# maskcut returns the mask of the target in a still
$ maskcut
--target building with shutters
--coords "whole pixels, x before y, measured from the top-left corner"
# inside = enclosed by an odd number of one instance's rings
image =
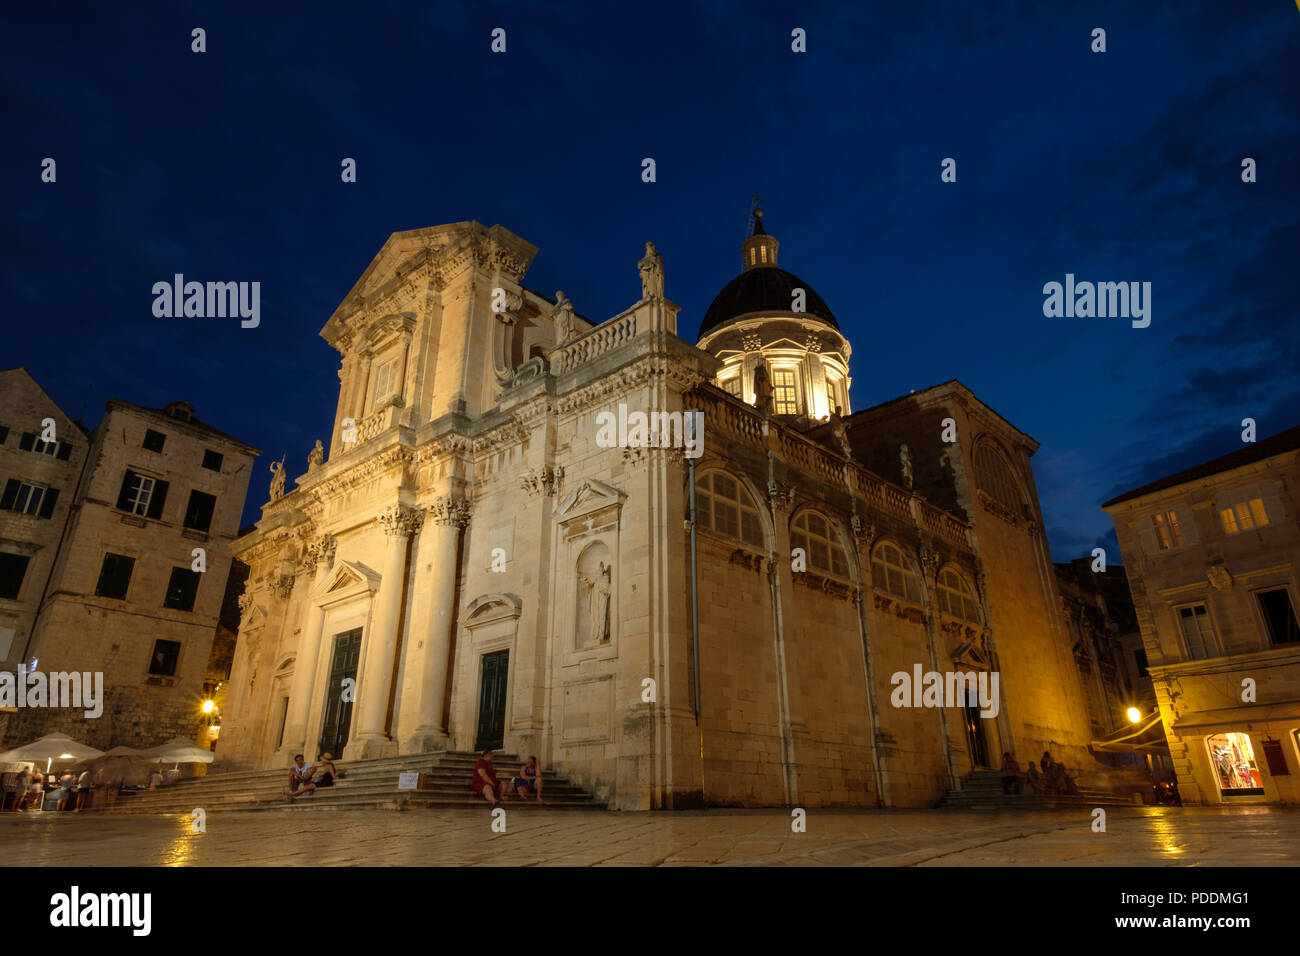
[[[1300,628],[1297,624],[1300,589],[1300,426],[1242,446],[1240,450],[1159,480],[1109,500],[1103,506],[1114,522],[1131,588],[1147,664],[1184,802],[1232,806],[1256,803],[1300,803]]]
[[[522,284],[537,247],[501,227],[465,222],[392,234],[319,334],[339,352],[339,392],[323,461],[318,455],[282,497],[274,488],[257,525],[233,545],[250,570],[217,763],[226,768],[286,766],[296,751],[363,759],[424,752],[492,748],[536,756],[624,810],[712,805],[929,806],[1010,749],[1025,763],[1050,749],[1083,782],[1105,771],[1089,754],[1090,716],[1046,541],[1030,460],[1039,445],[955,380],[850,413],[850,347],[829,305],[802,279],[778,266],[778,244],[759,217],[742,246],[742,270],[686,330],[663,288],[663,261],[651,246],[639,264],[640,297],[622,313],[596,323]],[[988,709],[962,695],[952,707],[894,703],[895,678],[926,672],[1000,676]],[[654,442],[622,428],[615,443],[606,424],[648,415]],[[691,409],[703,413],[698,457],[681,431]]]
[[[4,484],[0,524],[0,644],[6,671],[104,673],[103,716],[89,720],[76,709],[31,708],[0,711],[0,747],[8,747],[57,730],[102,750],[115,745],[150,746],[176,736],[195,736],[208,677],[213,640],[231,566],[230,544],[237,532],[252,463],[259,451],[197,419],[185,401],[152,410],[112,398],[98,427],[89,433],[69,420],[23,369],[0,373],[5,421],[0,421],[0,478]],[[41,443],[42,422],[55,422],[56,443]]]

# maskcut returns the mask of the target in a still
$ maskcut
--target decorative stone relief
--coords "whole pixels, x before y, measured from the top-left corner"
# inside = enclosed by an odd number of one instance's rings
[[[541,494],[551,498],[560,492],[564,473],[563,466],[543,466],[526,473],[520,479],[522,488],[531,498]]]
[[[1223,565],[1211,565],[1206,567],[1206,575],[1208,580],[1212,586],[1221,591],[1225,591],[1232,588],[1234,581],[1233,577]]]
[[[742,335],[742,347],[747,351],[760,351],[763,345],[762,338],[759,334],[750,332]]]

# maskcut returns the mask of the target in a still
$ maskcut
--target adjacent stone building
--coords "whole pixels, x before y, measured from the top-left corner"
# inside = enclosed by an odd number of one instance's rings
[[[696,345],[678,335],[678,306],[664,297],[663,260],[650,243],[640,264],[641,298],[624,312],[594,326],[560,292],[553,300],[521,284],[537,248],[501,227],[466,222],[393,234],[320,332],[340,354],[340,390],[326,455],[314,451],[290,492],[275,483],[257,526],[233,545],[250,570],[218,759],[224,768],[285,766],[297,750],[347,759],[488,747],[535,755],[626,810],[710,805],[929,806],[976,768],[996,766],[1004,749],[1035,758],[1048,748],[1085,780],[1102,770],[1090,756],[1088,707],[1066,630],[1029,461],[1038,444],[954,381],[850,415],[850,348],[830,307],[802,280],[777,266],[777,244],[761,221],[742,245],[743,268],[703,315]],[[902,684],[932,672],[945,694],[902,693]],[[951,678],[958,670],[987,689],[984,701]]]
[[[162,409],[145,408],[112,398],[99,425],[87,438],[20,369],[2,379],[10,434],[0,447],[0,477],[5,483],[0,552],[30,557],[15,599],[0,599],[0,615],[9,614],[16,634],[5,659],[8,671],[103,673],[103,715],[88,719],[79,708],[26,707],[0,712],[0,747],[9,747],[49,732],[62,731],[92,746],[152,746],[175,736],[196,737],[218,613],[224,599],[231,561],[230,546],[238,528],[252,463],[259,451],[198,420],[189,404],[177,401]],[[39,444],[41,422],[53,419],[59,441],[52,455]],[[34,515],[27,486],[46,488]],[[20,431],[19,453],[6,453]]]
[[[1131,585],[1146,656],[1184,802],[1229,805],[1300,802],[1300,630],[1297,626],[1297,594],[1300,590],[1300,426],[1247,445],[1240,450],[1118,496],[1102,506],[1113,518]]]

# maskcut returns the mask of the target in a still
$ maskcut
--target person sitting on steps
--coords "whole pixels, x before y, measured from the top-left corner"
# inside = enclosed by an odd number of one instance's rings
[[[304,792],[312,792],[304,789],[310,782],[316,768],[311,763],[305,763],[302,753],[295,755],[293,764],[291,768],[289,785],[285,792],[285,794],[291,803],[294,798]]]
[[[542,780],[535,756],[530,756],[521,768],[520,773],[514,780],[516,790],[522,801],[527,801],[529,794],[534,794],[537,804],[543,803],[541,796]]]
[[[492,763],[493,754],[491,750],[485,750],[475,765],[471,786],[476,793],[484,797],[490,804],[494,805],[499,801],[506,801],[506,790],[496,776]]]

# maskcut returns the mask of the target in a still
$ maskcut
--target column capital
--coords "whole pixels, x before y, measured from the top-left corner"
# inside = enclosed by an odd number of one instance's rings
[[[303,567],[308,573],[313,573],[322,562],[327,569],[332,565],[337,542],[333,536],[323,532],[309,540],[304,548]]]
[[[398,504],[394,504],[381,511],[376,517],[385,534],[391,536],[408,536],[418,531],[422,524],[424,517],[424,511],[418,508],[412,508]]]
[[[468,498],[454,494],[449,494],[433,500],[427,508],[427,514],[438,525],[447,526],[451,525],[464,526],[469,522],[471,515],[471,504]]]

